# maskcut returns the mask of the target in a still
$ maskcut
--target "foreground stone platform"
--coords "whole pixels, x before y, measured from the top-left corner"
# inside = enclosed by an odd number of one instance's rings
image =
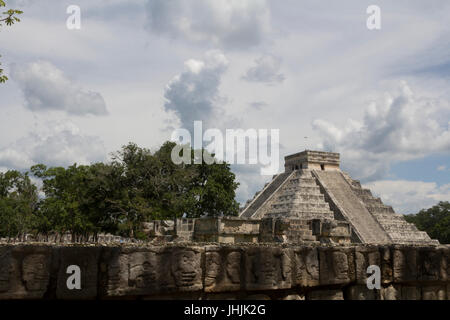
[[[392,300],[406,299],[417,300],[441,300],[450,299],[450,246],[363,245],[347,246],[254,244],[222,245],[203,243],[185,243],[181,244],[166,244],[159,246],[110,246],[82,245],[62,246],[42,244],[0,244],[0,299],[250,299],[363,300],[367,299]],[[369,290],[366,285],[366,270],[369,265],[378,265],[381,269],[381,290]],[[71,274],[67,272],[67,267],[77,265],[81,272],[81,289],[68,290],[67,281]]]

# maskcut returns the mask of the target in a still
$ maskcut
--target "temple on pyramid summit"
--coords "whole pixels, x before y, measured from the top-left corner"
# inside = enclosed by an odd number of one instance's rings
[[[182,218],[175,221],[153,221],[146,224],[146,232],[157,241],[188,241],[230,243],[253,242],[310,243],[326,243],[401,244],[438,245],[438,241],[430,238],[426,232],[420,231],[412,224],[407,222],[402,214],[396,214],[391,206],[383,204],[380,198],[373,196],[370,190],[362,187],[359,181],[353,179],[340,169],[340,153],[305,150],[285,157],[285,171],[276,175],[241,209],[238,217],[217,217],[190,219]]]

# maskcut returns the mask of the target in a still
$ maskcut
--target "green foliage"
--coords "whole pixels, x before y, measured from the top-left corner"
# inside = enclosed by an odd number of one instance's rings
[[[143,222],[158,219],[172,219],[184,216],[190,217],[230,215],[238,215],[238,204],[235,200],[235,191],[238,186],[228,164],[174,164],[171,159],[171,153],[175,143],[167,142],[153,154],[149,150],[130,143],[114,154],[111,163],[97,163],[87,166],[52,167],[48,169],[43,163],[31,167],[31,173],[43,182],[41,190],[45,196],[38,201],[37,188],[32,184],[27,174],[12,171],[0,176],[0,236],[16,237],[29,231],[46,236],[55,233],[60,235],[70,232],[74,240],[85,239],[89,236],[95,236],[103,232],[142,239],[146,237],[143,231]],[[191,150],[192,157],[196,154]]]
[[[426,231],[431,238],[439,240],[440,243],[445,244],[450,244],[450,202],[446,201],[447,202],[440,202],[436,205],[428,209],[422,209],[419,213],[411,215],[405,215],[405,219],[409,222],[415,224],[419,230]]]
[[[0,236],[9,237],[20,237],[31,231],[35,222],[34,213],[37,207],[38,198],[36,186],[33,185],[27,173],[23,174],[17,171],[9,171],[5,173],[0,173]]]
[[[7,25],[5,26],[10,26],[17,22],[20,22],[20,20],[17,16],[23,14],[23,11],[18,10],[14,9],[9,9],[9,10],[1,12],[0,15],[0,27],[2,27],[3,23]],[[8,80],[7,76],[3,75],[3,70],[0,66],[0,83],[4,83]],[[6,7],[6,4],[4,0],[0,0],[0,8],[2,7]],[[0,65],[1,67],[1,62]]]

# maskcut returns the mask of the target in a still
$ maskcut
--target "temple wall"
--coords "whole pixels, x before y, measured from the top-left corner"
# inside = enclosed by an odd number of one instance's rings
[[[186,243],[155,246],[106,246],[84,245],[62,246],[38,244],[0,245],[0,299],[187,299],[335,299],[383,299],[387,300],[410,299],[450,299],[450,246],[405,246],[397,245],[375,246],[362,245],[350,246],[332,246],[257,244],[242,244],[224,245],[197,243]],[[381,270],[381,289],[369,290],[366,285],[366,270],[369,265],[378,265]],[[76,265],[80,268],[81,289],[68,290],[67,283],[72,274],[67,272],[67,267]]]

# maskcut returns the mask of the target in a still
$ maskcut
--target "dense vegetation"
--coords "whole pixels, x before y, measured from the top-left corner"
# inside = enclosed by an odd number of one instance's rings
[[[171,152],[176,143],[166,142],[160,149],[153,153],[132,143],[125,146],[113,155],[111,162],[88,165],[73,165],[66,168],[60,167],[47,168],[43,163],[33,166],[29,172],[8,171],[0,174],[0,237],[20,237],[28,233],[44,235],[71,233],[74,240],[80,237],[95,236],[102,232],[142,239],[146,237],[142,231],[142,222],[154,219],[172,219],[183,216],[191,217],[229,215],[238,215],[238,204],[235,200],[235,191],[238,186],[228,164],[174,164],[171,159]],[[31,180],[41,181],[39,188]],[[191,158],[195,154],[191,149]]]
[[[419,230],[426,231],[431,238],[439,240],[440,243],[445,244],[450,244],[450,202],[446,201],[447,202],[440,202],[436,205],[428,209],[422,209],[419,213],[405,216],[407,221],[415,224]]]

